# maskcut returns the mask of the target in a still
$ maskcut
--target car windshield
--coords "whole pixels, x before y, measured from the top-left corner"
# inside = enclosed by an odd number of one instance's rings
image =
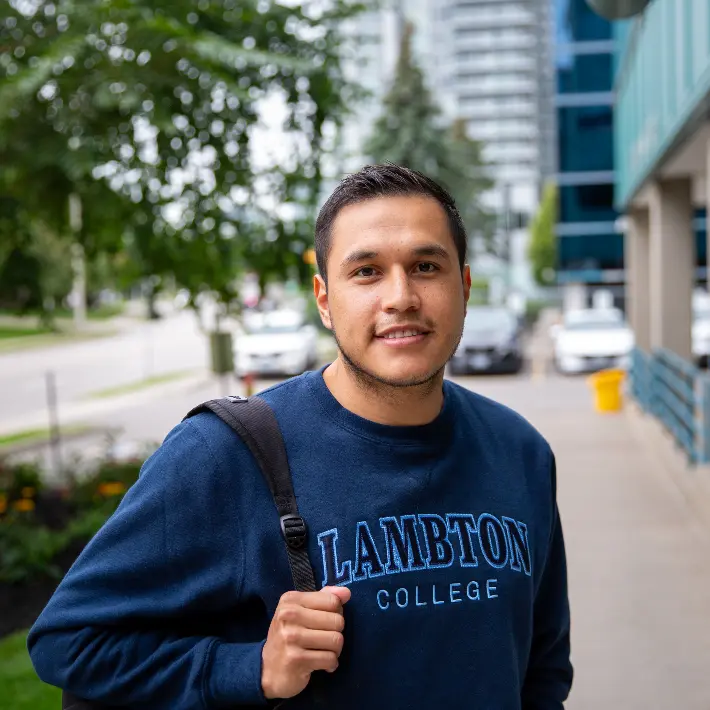
[[[485,308],[470,309],[466,317],[464,328],[466,332],[476,332],[496,330],[507,330],[515,328],[515,318],[510,312],[503,309]]]
[[[273,335],[298,333],[301,329],[303,324],[300,318],[289,315],[285,315],[274,313],[271,314],[256,315],[244,321],[244,330],[250,335]]]
[[[610,309],[606,310],[598,310],[576,311],[570,312],[565,318],[564,325],[565,329],[574,331],[604,329],[604,330],[625,328],[626,324],[622,312],[616,309]]]

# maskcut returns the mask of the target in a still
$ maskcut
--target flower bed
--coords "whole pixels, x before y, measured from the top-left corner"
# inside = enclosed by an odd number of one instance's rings
[[[137,479],[142,459],[133,459],[126,461],[101,460],[92,467],[92,473],[63,488],[49,488],[43,485],[41,472],[36,465],[25,463],[11,465],[0,462],[0,637],[31,625],[48,601],[56,586],[88,541],[115,510],[126,491]]]

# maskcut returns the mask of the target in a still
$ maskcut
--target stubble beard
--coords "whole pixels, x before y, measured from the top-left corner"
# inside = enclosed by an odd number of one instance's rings
[[[337,330],[331,314],[331,325],[332,333],[339,351],[342,362],[353,378],[357,386],[375,396],[391,399],[395,399],[406,393],[416,393],[423,398],[429,395],[441,386],[446,363],[451,359],[458,348],[463,332],[463,322],[454,346],[446,360],[425,376],[415,377],[407,379],[395,379],[383,377],[373,372],[357,361],[355,357],[347,352],[337,334]]]

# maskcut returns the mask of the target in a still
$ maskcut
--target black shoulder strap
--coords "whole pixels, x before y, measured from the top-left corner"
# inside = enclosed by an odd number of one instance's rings
[[[298,591],[316,591],[315,580],[307,549],[307,526],[298,509],[283,439],[276,417],[267,403],[259,397],[242,398],[234,396],[207,401],[191,410],[184,419],[205,411],[211,411],[231,427],[248,446],[268,484],[280,518],[281,530],[285,540],[294,587]]]

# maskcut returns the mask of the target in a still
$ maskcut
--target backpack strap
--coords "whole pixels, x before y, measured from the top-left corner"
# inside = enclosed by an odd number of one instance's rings
[[[284,537],[294,588],[298,591],[316,591],[315,580],[307,548],[307,526],[298,509],[283,438],[273,410],[262,398],[230,396],[205,402],[189,411],[185,419],[205,411],[211,411],[229,426],[246,444],[257,462],[272,495],[280,519],[281,531]]]

